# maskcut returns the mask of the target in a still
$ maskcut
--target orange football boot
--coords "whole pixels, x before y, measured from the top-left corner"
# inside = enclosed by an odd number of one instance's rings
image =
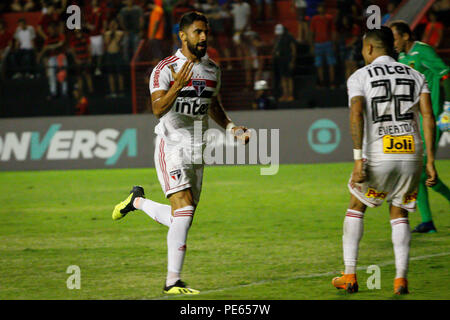
[[[408,282],[406,278],[396,278],[394,281],[394,294],[400,295],[409,293],[408,288]]]
[[[333,278],[332,282],[333,286],[337,288],[338,289],[344,289],[349,293],[354,293],[358,292],[358,285],[356,277],[356,274],[347,274],[341,273],[344,275],[342,276]]]

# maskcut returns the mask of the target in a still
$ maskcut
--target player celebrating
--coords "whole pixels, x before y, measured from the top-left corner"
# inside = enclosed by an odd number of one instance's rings
[[[208,114],[221,126],[245,143],[250,139],[247,128],[234,125],[225,112],[217,96],[220,88],[220,69],[206,54],[207,47],[208,21],[204,15],[196,12],[188,12],[181,17],[179,35],[183,46],[174,55],[163,60],[153,69],[149,83],[154,114],[159,118],[159,124],[154,128],[157,135],[155,154],[155,164],[159,181],[166,196],[170,202],[170,206],[158,203],[144,197],[143,187],[135,186],[128,197],[114,208],[113,220],[122,219],[128,212],[138,209],[143,211],[156,221],[169,227],[167,238],[168,254],[168,272],[163,292],[167,294],[199,294],[198,290],[187,288],[185,283],[181,281],[180,276],[185,255],[187,234],[193,220],[194,213],[199,201],[203,174],[203,159],[198,160],[198,154],[202,155],[205,142],[202,135],[194,134],[194,125],[201,125],[203,134],[208,127]]]
[[[450,108],[450,89],[449,68],[440,58],[431,46],[422,42],[417,41],[413,41],[412,33],[408,25],[404,22],[395,22],[390,25],[394,36],[394,46],[399,55],[398,61],[407,65],[424,74],[431,92],[431,97],[433,113],[436,118],[443,112],[440,88],[440,83],[441,79],[444,87],[446,100],[445,105],[446,112],[441,115],[439,124],[441,124],[436,131],[434,143],[437,148],[441,134],[441,130],[448,130],[448,123],[442,122]],[[419,185],[418,198],[417,202],[422,219],[422,223],[416,226],[413,232],[427,233],[436,232],[432,217],[428,196],[428,191],[425,185],[427,177],[424,167]],[[450,190],[439,178],[432,189],[442,195],[450,202]],[[424,165],[427,161],[425,154]],[[422,125],[421,121],[421,131],[423,137]]]
[[[435,120],[431,107],[430,95],[424,76],[410,67],[397,62],[392,58],[394,41],[392,32],[387,26],[380,29],[369,30],[364,36],[362,52],[366,65],[355,72],[347,81],[350,106],[350,125],[354,148],[354,168],[348,185],[351,195],[350,204],[344,220],[343,235],[343,250],[345,269],[343,276],[334,278],[332,284],[339,289],[344,289],[351,293],[358,291],[356,268],[359,243],[363,233],[363,218],[367,207],[379,207],[385,199],[390,205],[390,214],[396,271],[394,286],[395,295],[408,293],[407,272],[409,260],[409,250],[411,237],[407,213],[415,211],[417,190],[420,178],[422,165],[422,141],[419,131],[419,113],[422,114],[427,156],[426,171],[428,177],[425,183],[429,186],[435,184],[437,175],[434,165],[434,146]]]

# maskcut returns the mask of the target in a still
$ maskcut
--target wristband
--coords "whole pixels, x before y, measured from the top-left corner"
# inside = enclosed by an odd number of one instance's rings
[[[362,158],[362,149],[353,149],[354,160],[361,160]]]
[[[226,131],[231,131],[232,128],[236,126],[233,122],[230,122],[226,127]]]

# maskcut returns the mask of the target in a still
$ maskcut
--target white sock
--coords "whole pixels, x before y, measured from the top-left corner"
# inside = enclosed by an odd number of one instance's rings
[[[134,201],[133,206],[137,209],[139,209],[143,211],[153,219],[157,222],[166,226],[169,228],[172,222],[171,206],[158,203],[148,199],[137,197]]]
[[[186,250],[186,242],[188,231],[192,222],[194,211],[194,206],[186,206],[176,210],[174,212],[172,224],[170,225],[167,237],[168,253],[168,273],[166,282],[166,286],[173,285],[180,277]]]
[[[363,221],[364,213],[359,211],[348,209],[344,220],[343,233],[343,250],[345,269],[344,274],[356,274],[356,266],[358,255],[359,243],[362,237],[363,233]]]
[[[411,235],[408,218],[399,218],[391,220],[392,232],[392,239],[394,251],[395,258],[396,274],[396,278],[406,278],[408,269],[409,259],[409,254]]]

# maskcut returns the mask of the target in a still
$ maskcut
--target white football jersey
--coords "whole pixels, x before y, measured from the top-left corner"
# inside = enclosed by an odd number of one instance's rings
[[[213,96],[217,96],[220,89],[220,68],[206,54],[199,62],[195,63],[192,69],[193,75],[191,80],[186,87],[181,90],[169,111],[162,116],[159,120],[159,124],[155,127],[155,133],[165,139],[168,144],[177,144],[182,140],[184,145],[198,146],[203,144],[203,134],[208,127],[208,110]],[[159,90],[163,90],[168,91],[173,84],[174,80],[171,71],[170,66],[174,68],[175,74],[179,72],[184,64],[188,61],[179,48],[174,56],[170,56],[162,60],[153,70],[150,77],[149,88],[151,94]],[[194,125],[196,121],[198,129],[201,123],[201,134],[194,135]]]
[[[408,66],[397,62],[391,56],[380,56],[370,64],[358,70],[349,77],[347,84],[349,101],[356,96],[363,96],[365,100],[364,123],[363,156],[370,160],[421,160],[423,153],[422,140],[419,129],[419,101],[421,93],[430,93],[424,75]]]

